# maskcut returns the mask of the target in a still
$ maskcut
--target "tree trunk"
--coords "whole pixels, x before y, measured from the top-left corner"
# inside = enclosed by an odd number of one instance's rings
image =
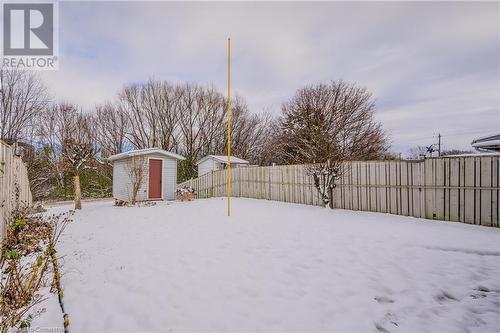
[[[75,209],[81,209],[81,196],[80,179],[79,175],[75,175],[74,178],[74,188],[75,192],[74,195]]]
[[[333,187],[331,186],[329,186],[328,189],[329,206],[330,209],[333,209],[334,208],[333,199]]]

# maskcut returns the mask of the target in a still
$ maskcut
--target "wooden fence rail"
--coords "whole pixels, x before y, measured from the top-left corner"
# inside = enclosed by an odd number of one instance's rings
[[[465,157],[432,158],[421,161],[375,161],[349,162],[345,164],[345,171],[334,192],[334,207],[346,209],[378,212],[499,227],[500,223],[500,156],[484,156],[476,157]],[[248,167],[231,169],[232,196],[272,200],[311,205],[321,205],[321,200],[304,165],[292,165],[288,166]],[[199,198],[226,196],[227,179],[225,169],[206,174],[178,185],[179,187],[188,186],[194,188]]]
[[[9,216],[13,209],[14,209],[20,204],[25,204],[30,205],[32,202],[32,197],[29,184],[27,170],[21,158],[15,155],[14,148],[0,140],[0,240],[4,239]]]

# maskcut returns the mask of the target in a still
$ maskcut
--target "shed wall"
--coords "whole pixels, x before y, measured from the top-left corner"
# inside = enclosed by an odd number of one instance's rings
[[[202,162],[198,165],[198,176],[208,173],[212,171],[217,170],[215,162],[213,158],[210,158]]]
[[[127,185],[129,177],[126,168],[126,164],[128,159],[118,160],[113,162],[113,184],[112,182],[113,196],[114,198],[127,201],[130,200],[131,194],[129,191],[129,186]]]

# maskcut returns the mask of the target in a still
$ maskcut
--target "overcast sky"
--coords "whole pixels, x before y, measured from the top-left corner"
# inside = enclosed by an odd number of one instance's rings
[[[77,103],[86,109],[115,98],[118,90],[126,83],[144,81],[151,77],[178,83],[187,81],[214,85],[224,92],[226,83],[226,42],[229,35],[232,39],[232,90],[244,97],[253,111],[279,113],[281,103],[292,97],[297,89],[308,84],[339,79],[354,82],[372,92],[376,100],[377,110],[376,116],[391,137],[393,150],[405,152],[411,146],[435,143],[437,133],[442,133],[444,148],[470,149],[470,142],[474,137],[500,129],[500,3],[430,3],[385,2],[381,3],[302,3],[292,2],[270,3],[61,2],[59,6],[60,42],[59,71],[41,74],[57,99]]]

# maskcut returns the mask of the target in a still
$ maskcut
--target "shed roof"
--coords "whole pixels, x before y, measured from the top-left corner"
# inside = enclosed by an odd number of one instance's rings
[[[214,159],[219,162],[222,163],[227,163],[227,156],[221,155],[207,155],[196,162],[196,166],[197,165],[210,158]],[[230,163],[233,164],[249,164],[249,162],[240,158],[234,156],[230,156]]]
[[[179,160],[184,160],[186,159],[182,156],[159,148],[147,148],[143,149],[133,150],[113,155],[108,158],[109,161],[114,161],[134,156],[153,154],[159,154]]]

